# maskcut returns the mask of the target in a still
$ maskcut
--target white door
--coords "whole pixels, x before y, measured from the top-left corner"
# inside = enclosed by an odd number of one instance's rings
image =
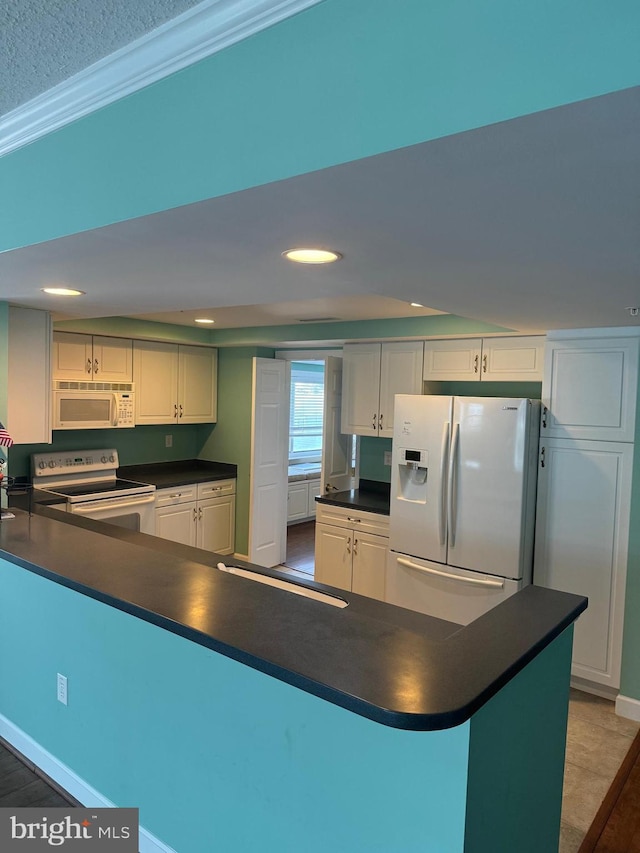
[[[423,378],[427,381],[480,381],[480,363],[482,343],[482,339],[462,339],[460,340],[441,340],[425,342],[424,353],[424,367]]]
[[[120,382],[132,382],[132,340],[105,337],[101,336],[93,336],[93,378],[97,381]]]
[[[198,506],[197,546],[203,549],[225,555],[234,553],[235,542],[235,495],[228,495],[218,498],[214,498],[203,501],[199,501]]]
[[[573,655],[573,675],[614,688],[619,688],[623,625],[633,458],[633,446],[626,443],[545,438],[541,443],[536,526],[536,546],[534,580],[536,584],[589,597],[589,605],[575,625]]]
[[[196,546],[196,535],[197,517],[196,502],[158,508],[155,510],[156,530],[155,535],[159,537],[183,544]]]
[[[525,500],[529,462],[527,441],[531,404],[525,399],[455,397],[450,462],[448,529],[448,561],[450,565],[506,577],[519,578],[524,575],[524,543],[526,528]]]
[[[354,530],[352,572],[352,591],[381,601],[385,601],[385,578],[388,553],[388,538],[364,533]]]
[[[341,432],[342,380],[342,359],[334,356],[327,356],[325,360],[324,391],[324,407],[321,486],[323,494],[350,489],[352,484],[351,465],[351,449],[352,437]]]
[[[281,564],[285,559],[286,547],[286,514],[288,489],[289,365],[284,361],[275,359],[253,358],[253,383],[251,453],[249,540],[249,560],[259,565],[270,567]]]
[[[93,380],[92,339],[90,335],[74,333],[53,332],[53,349],[52,368],[53,378],[59,380],[84,381]]]
[[[446,562],[447,527],[447,467],[451,430],[452,397],[446,396],[397,395],[395,399],[395,422],[392,453],[390,528],[390,547],[394,550],[441,562]],[[405,463],[406,451],[423,451],[424,464],[417,469]]]
[[[211,423],[216,421],[217,415],[217,350],[211,348],[180,345],[178,367],[178,423]]]
[[[316,527],[315,550],[315,563],[314,580],[346,590],[351,590],[352,580],[352,565],[353,533],[351,529],[318,523]]]
[[[133,361],[135,389],[135,424],[153,424],[176,423],[178,411],[177,391],[178,379],[178,346],[173,344],[139,341],[135,340],[134,344]]]

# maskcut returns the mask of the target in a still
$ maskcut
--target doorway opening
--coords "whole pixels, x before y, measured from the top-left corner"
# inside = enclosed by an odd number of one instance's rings
[[[324,430],[325,360],[305,359],[291,362],[289,423],[287,529],[286,553],[285,566],[312,576],[314,572],[316,496],[321,494],[321,479]]]

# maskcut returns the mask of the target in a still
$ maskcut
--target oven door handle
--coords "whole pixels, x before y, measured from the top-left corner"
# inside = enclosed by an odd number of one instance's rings
[[[155,493],[141,496],[124,496],[119,499],[110,500],[108,499],[89,501],[76,504],[68,504],[73,514],[87,515],[96,510],[104,510],[119,509],[139,506],[148,504],[155,503]]]

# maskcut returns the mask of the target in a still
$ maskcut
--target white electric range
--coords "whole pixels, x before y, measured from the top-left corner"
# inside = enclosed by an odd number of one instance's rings
[[[103,521],[144,533],[155,534],[155,486],[117,478],[116,473],[119,463],[117,449],[100,449],[88,451],[74,451],[34,454],[32,458],[33,487],[64,497],[66,511],[96,520]]]

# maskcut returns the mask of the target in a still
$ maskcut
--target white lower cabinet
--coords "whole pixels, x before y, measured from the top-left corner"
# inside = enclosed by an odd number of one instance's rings
[[[315,497],[321,494],[320,478],[312,480],[297,480],[288,483],[288,491],[287,523],[291,523],[314,518],[316,514],[316,506]]]
[[[576,677],[613,688],[619,687],[629,526],[633,445],[620,442],[544,438],[541,441],[538,486],[534,580],[536,584],[589,597],[588,607],[575,624],[572,673]]]
[[[157,490],[156,495],[156,535],[183,544],[190,545],[224,555],[233,554],[235,546],[235,495],[236,483],[235,479],[230,479]]]
[[[314,577],[316,581],[384,601],[385,589],[385,575],[388,550],[388,516],[367,512],[362,512],[320,503],[317,507],[315,550],[315,568]]]

